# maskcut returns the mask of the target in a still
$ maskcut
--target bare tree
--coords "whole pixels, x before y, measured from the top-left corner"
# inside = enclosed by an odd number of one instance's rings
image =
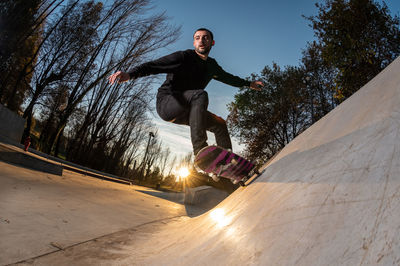
[[[146,18],[142,17],[143,9],[148,3],[148,1],[132,1],[128,3],[125,1],[115,1],[112,6],[108,9],[100,27],[98,29],[99,39],[88,60],[82,71],[78,75],[76,79],[72,80],[73,84],[65,111],[61,114],[55,132],[43,139],[50,145],[45,152],[50,152],[61,132],[62,132],[74,110],[87,94],[91,91],[113,71],[122,66],[130,66],[140,62],[151,52],[174,41],[179,33],[178,29],[169,27],[166,23],[166,18],[163,14],[153,16]]]
[[[30,66],[34,72],[30,88],[30,99],[22,117],[27,118],[27,126],[24,136],[29,135],[34,108],[40,98],[53,89],[58,86],[60,82],[64,82],[73,77],[75,73],[81,70],[81,66],[88,57],[88,51],[90,50],[96,34],[93,30],[98,20],[101,9],[101,4],[93,5],[93,1],[85,4],[78,5],[79,1],[71,2],[58,13],[47,19],[49,20],[44,28],[42,39],[32,60],[26,64],[26,68]],[[25,71],[21,71],[20,77],[16,84],[16,88],[22,80]],[[90,11],[87,18],[83,17]]]
[[[160,154],[157,164],[158,165],[160,169],[160,173],[164,176],[166,176],[166,172],[168,164],[168,163],[170,160],[171,156],[171,152],[169,148],[168,147],[164,149],[163,149]]]
[[[31,80],[38,54],[46,37],[43,34],[44,23],[65,0],[54,0],[50,1],[42,0],[27,1],[17,0],[7,0],[0,3],[0,27],[1,29],[0,40],[0,101],[13,110],[17,110],[26,96],[26,91],[29,90]]]

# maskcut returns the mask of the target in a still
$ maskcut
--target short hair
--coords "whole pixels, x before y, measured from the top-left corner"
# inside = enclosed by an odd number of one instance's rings
[[[201,28],[197,29],[194,33],[194,34],[199,31],[207,31],[210,35],[212,40],[214,40],[213,34],[209,29],[205,28]],[[194,38],[194,35],[193,36]]]

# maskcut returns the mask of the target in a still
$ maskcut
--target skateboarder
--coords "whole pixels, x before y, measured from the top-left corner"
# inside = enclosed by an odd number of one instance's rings
[[[157,112],[163,120],[171,122],[190,126],[191,138],[194,154],[207,145],[207,139],[206,130],[213,132],[215,135],[217,145],[227,149],[233,149],[225,120],[208,111],[208,93],[204,90],[211,78],[236,87],[241,87],[246,86],[259,91],[263,85],[261,81],[250,82],[226,72],[222,69],[214,59],[208,56],[211,49],[215,42],[211,31],[205,28],[201,28],[195,31],[193,39],[194,50],[179,51],[150,62],[145,63],[134,68],[126,72],[119,71],[113,74],[109,78],[109,83],[122,82],[153,74],[166,73],[167,75],[166,80],[158,90],[156,105]]]

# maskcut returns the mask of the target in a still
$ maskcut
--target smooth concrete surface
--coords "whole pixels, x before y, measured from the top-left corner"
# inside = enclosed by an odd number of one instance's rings
[[[48,174],[5,163],[0,161],[0,266],[23,261],[29,264],[37,258],[44,257],[87,242],[97,243],[97,239],[126,231],[132,234],[136,231],[142,231],[142,227],[148,225],[153,228],[183,216],[187,217],[186,208],[181,204],[148,195],[137,191],[147,189],[142,187],[125,185],[93,178],[74,173],[66,170],[62,176]],[[100,258],[104,257],[105,251],[100,251],[96,254],[85,255]],[[46,265],[59,265],[58,261]],[[73,258],[79,264],[80,258]]]
[[[10,110],[1,104],[0,105],[0,135],[1,135],[12,140],[16,142],[20,142],[23,132],[25,123],[25,119]]]

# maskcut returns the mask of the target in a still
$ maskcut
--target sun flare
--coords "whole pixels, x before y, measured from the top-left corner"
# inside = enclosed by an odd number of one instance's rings
[[[188,177],[190,173],[189,169],[185,167],[183,167],[178,170],[178,174],[180,178],[184,179]]]

